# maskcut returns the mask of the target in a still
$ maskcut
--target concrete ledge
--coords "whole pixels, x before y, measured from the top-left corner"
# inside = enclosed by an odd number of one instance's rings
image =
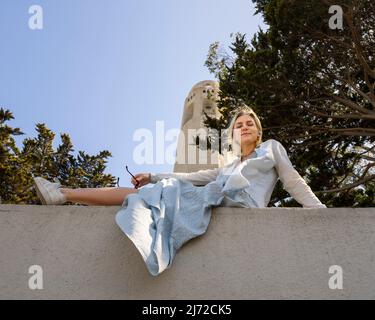
[[[30,206],[0,205],[0,299],[294,299],[375,299],[375,208],[350,209],[346,208],[314,209],[290,208],[243,209],[237,208],[218,208],[214,210],[208,230],[203,236],[193,239],[180,249],[171,268],[155,278],[149,274],[140,255],[133,244],[121,231],[115,223],[114,217],[120,207],[52,206]],[[31,275],[27,271],[32,264],[43,267],[43,290],[30,290],[27,284]],[[328,271],[331,265],[340,265],[343,270],[343,289],[330,290],[328,282],[331,275]]]

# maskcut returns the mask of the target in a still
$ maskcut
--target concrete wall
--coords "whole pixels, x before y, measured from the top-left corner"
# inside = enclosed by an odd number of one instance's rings
[[[213,299],[375,299],[375,208],[348,209],[344,208],[314,209],[291,208],[279,209],[256,209],[218,208],[214,210],[210,226],[204,235],[185,244],[178,253],[172,267],[155,278],[149,274],[140,255],[132,243],[118,228],[113,219],[119,207],[51,206],[28,206],[0,205],[0,299]],[[28,270],[31,265],[40,265],[43,269],[43,290],[30,290],[28,286],[29,275]],[[343,270],[343,289],[331,290],[327,284],[331,275],[328,271],[331,265],[340,265]]]

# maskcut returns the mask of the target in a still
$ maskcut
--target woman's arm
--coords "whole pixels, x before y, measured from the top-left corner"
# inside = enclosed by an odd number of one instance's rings
[[[275,167],[279,176],[279,177],[283,184],[285,190],[299,203],[305,208],[326,208],[326,205],[322,204],[321,202],[312,191],[311,189],[293,166],[290,160],[284,147],[279,141],[272,139],[273,143],[272,147],[275,161],[276,162]]]
[[[210,182],[215,180],[219,173],[220,169],[221,168],[214,168],[216,169],[212,169],[200,170],[196,172],[188,173],[151,173],[151,177],[150,181],[151,183],[155,183],[159,181],[164,178],[177,178],[189,181],[190,182],[195,185],[199,185],[200,186],[205,185]]]

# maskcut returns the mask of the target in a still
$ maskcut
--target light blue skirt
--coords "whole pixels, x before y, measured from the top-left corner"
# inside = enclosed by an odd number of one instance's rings
[[[195,186],[190,182],[181,179],[171,178],[162,179],[150,188],[143,187],[136,193],[128,195],[123,202],[122,207],[116,215],[116,223],[134,244],[140,253],[150,273],[155,276],[170,267],[178,249],[189,240],[205,233],[210,222],[212,207],[223,206],[254,207],[251,197],[238,190],[232,190],[222,191],[226,179],[223,177],[201,187]]]

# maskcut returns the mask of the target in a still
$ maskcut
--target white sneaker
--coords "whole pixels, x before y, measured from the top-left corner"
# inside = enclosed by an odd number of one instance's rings
[[[33,177],[36,191],[39,198],[43,204],[48,205],[53,205],[62,204],[66,202],[67,201],[66,197],[59,189],[61,186],[60,182],[53,183],[43,178],[39,177]]]

